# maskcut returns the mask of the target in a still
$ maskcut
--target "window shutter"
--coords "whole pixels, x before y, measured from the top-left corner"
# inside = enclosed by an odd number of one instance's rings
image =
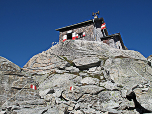
[[[72,32],[72,40],[75,40],[76,36],[76,35],[75,31],[73,34]]]
[[[83,32],[83,37],[85,37],[85,32]]]
[[[78,34],[76,34],[76,38],[78,38]]]
[[[63,38],[63,43],[66,39],[67,41],[67,35],[64,35]]]

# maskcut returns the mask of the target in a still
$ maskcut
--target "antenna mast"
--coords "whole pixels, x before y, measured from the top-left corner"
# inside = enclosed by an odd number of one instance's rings
[[[99,16],[99,11],[95,13],[93,11],[92,16],[94,16],[94,18],[98,18],[97,13]]]

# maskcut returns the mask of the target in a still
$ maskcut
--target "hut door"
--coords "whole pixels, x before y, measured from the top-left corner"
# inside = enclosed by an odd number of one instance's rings
[[[67,36],[67,40],[72,39],[72,33],[68,33]]]

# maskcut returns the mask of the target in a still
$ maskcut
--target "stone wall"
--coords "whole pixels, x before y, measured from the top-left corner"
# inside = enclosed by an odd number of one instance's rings
[[[77,38],[80,40],[94,41],[95,41],[94,36],[94,27],[93,22],[92,24],[83,26],[78,28],[72,29],[72,32],[76,32],[78,34],[84,32],[85,32],[85,37],[81,38]],[[63,36],[66,35],[69,30],[62,32],[60,32],[59,39],[59,43],[63,42]]]
[[[123,50],[121,49],[125,49],[125,48],[122,43],[124,42],[121,42],[121,36],[115,34],[113,35],[112,35],[108,37],[104,38],[104,36],[101,40],[103,41],[100,41],[109,45],[109,46],[113,48],[119,49]]]

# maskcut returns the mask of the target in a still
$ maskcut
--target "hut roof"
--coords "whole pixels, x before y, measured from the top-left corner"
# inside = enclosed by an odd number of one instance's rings
[[[93,19],[85,21],[75,24],[74,24],[60,28],[54,30],[58,31],[63,32],[63,31],[70,30],[74,28],[79,28],[79,27],[87,25],[92,23],[97,20],[101,20],[100,21],[104,19],[102,18],[96,18],[98,19]]]

